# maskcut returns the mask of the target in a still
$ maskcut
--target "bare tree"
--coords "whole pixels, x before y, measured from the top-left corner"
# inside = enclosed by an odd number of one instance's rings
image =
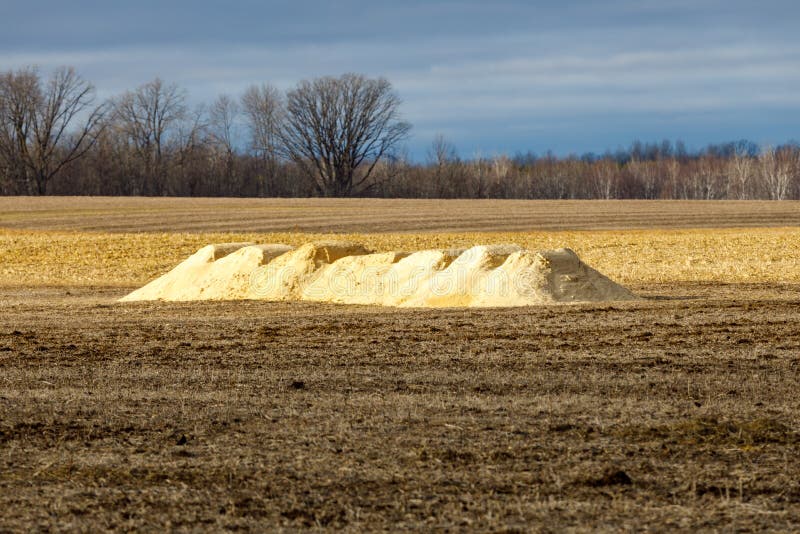
[[[644,199],[653,199],[657,197],[657,187],[659,183],[658,166],[658,162],[652,161],[645,161],[634,159],[628,163],[627,167],[630,174],[641,189],[641,194]]]
[[[734,193],[738,199],[743,200],[748,199],[751,179],[754,173],[754,159],[745,154],[735,153],[727,162],[727,166],[728,182],[731,193],[727,198],[733,198]]]
[[[429,164],[433,165],[438,168],[442,167],[453,161],[457,161],[459,158],[456,148],[441,134],[437,134],[432,142],[427,154],[428,158]]]
[[[478,150],[473,159],[469,161],[463,166],[464,170],[463,176],[464,180],[462,191],[458,192],[458,196],[465,196],[469,198],[487,198],[490,193],[493,179],[492,168],[492,161],[484,157]]]
[[[432,186],[432,196],[436,198],[452,197],[457,195],[459,191],[459,179],[462,175],[461,166],[461,162],[456,149],[443,135],[438,134],[434,139],[428,151],[428,164],[431,169],[430,184],[425,184]]]
[[[8,71],[0,75],[0,160],[5,168],[5,173],[12,185],[23,188],[25,193],[31,194],[33,190],[33,182],[31,174],[24,160],[28,149],[33,119],[33,110],[37,108],[40,97],[39,77],[34,69],[24,69],[17,72]]]
[[[222,159],[224,186],[224,192],[230,194],[235,187],[236,139],[236,131],[237,121],[240,110],[238,102],[227,95],[221,95],[212,103],[208,114],[209,130],[213,144],[216,149],[215,154],[221,153]]]
[[[280,92],[270,85],[264,84],[250,86],[241,97],[241,106],[249,133],[251,150],[260,163],[260,170],[263,174],[259,178],[258,192],[260,196],[275,194],[276,179],[279,167],[279,155],[280,133],[283,122],[283,104]]]
[[[8,72],[0,76],[0,156],[10,165],[14,165],[17,179],[22,182],[27,193],[45,194],[49,182],[67,165],[85,155],[95,143],[103,128],[107,107],[105,103],[95,104],[96,96],[94,87],[78,75],[73,68],[65,67],[56,70],[44,86],[35,69],[24,69],[17,72]]]
[[[140,165],[138,180],[134,183],[133,194],[160,194],[164,192],[165,164],[165,150],[178,125],[187,118],[188,110],[186,103],[187,94],[175,84],[165,84],[161,79],[157,78],[133,91],[128,91],[116,100],[114,112],[115,124],[119,134],[125,137],[135,152]]]
[[[170,195],[182,190],[181,194],[196,195],[199,190],[204,190],[208,194],[220,195],[230,193],[230,184],[226,184],[229,190],[221,191],[219,176],[213,175],[210,171],[208,163],[209,155],[214,153],[213,146],[216,142],[215,136],[209,133],[209,125],[206,119],[206,111],[204,105],[199,105],[190,111],[186,111],[183,115],[176,120],[168,140],[166,148],[171,160],[174,164],[166,167],[174,172],[164,175],[167,180],[165,193]]]
[[[239,104],[228,95],[222,94],[212,104],[209,110],[209,124],[211,135],[214,141],[228,153],[233,154],[235,150],[236,124],[238,116],[240,112]]]
[[[800,165],[796,160],[800,160],[800,156],[794,151],[786,149],[777,150],[772,147],[768,147],[764,149],[759,157],[760,171],[762,181],[770,200],[783,200],[787,198],[790,188],[793,176],[793,170]]]
[[[685,182],[682,178],[682,166],[678,159],[674,157],[664,162],[665,178],[665,185],[669,191],[669,198],[676,199],[680,198],[685,198],[685,195],[682,197],[682,193],[685,193]]]
[[[315,179],[317,193],[326,196],[347,196],[363,193],[377,183],[370,180],[373,170],[380,160],[391,156],[394,150],[410,129],[410,125],[399,119],[400,100],[386,79],[369,79],[359,74],[346,74],[338,78],[326,77],[301,82],[287,94],[287,119],[281,135],[283,148],[288,156],[302,168],[304,172]]]
[[[609,158],[605,158],[597,162],[592,166],[590,177],[592,188],[591,194],[596,198],[603,199],[618,198],[619,180],[620,169],[618,163]]]

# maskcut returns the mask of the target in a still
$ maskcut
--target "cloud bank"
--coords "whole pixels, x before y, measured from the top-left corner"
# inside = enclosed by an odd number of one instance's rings
[[[170,2],[168,7],[149,0],[117,6],[102,2],[39,2],[39,8],[13,6],[0,24],[0,69],[34,64],[46,71],[58,65],[73,65],[107,97],[158,76],[186,87],[196,102],[207,101],[221,93],[238,94],[250,83],[269,82],[285,90],[302,78],[353,71],[390,78],[404,101],[403,113],[415,126],[409,149],[419,158],[437,132],[448,136],[463,154],[555,149],[558,153],[605,150],[639,139],[684,138],[691,146],[745,137],[761,142],[779,142],[800,136],[795,128],[800,116],[800,40],[794,27],[800,8],[795,2],[682,1],[666,3],[653,1],[569,2],[567,6],[530,2],[407,2],[402,5],[348,0],[341,2],[232,2],[223,7],[213,2]]]

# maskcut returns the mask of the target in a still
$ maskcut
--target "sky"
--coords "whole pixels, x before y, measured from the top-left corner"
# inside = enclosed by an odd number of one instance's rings
[[[406,148],[413,159],[424,160],[433,138],[442,134],[463,157],[553,151],[557,154],[600,152],[630,145],[632,141],[684,140],[690,148],[745,138],[765,145],[800,139],[800,8],[798,0],[693,0],[431,1],[137,0],[0,0],[0,71],[34,64],[44,72],[65,64],[73,67],[95,84],[101,97],[110,97],[158,77],[187,89],[193,103],[209,102],[222,93],[238,95],[250,84],[266,82],[287,90],[303,79],[352,72],[388,78],[403,101],[401,115],[414,126]]]

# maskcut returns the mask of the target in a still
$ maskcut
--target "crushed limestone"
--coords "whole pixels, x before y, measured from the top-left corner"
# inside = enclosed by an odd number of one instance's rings
[[[124,297],[120,301],[160,300],[175,301],[259,299],[273,301],[305,301],[411,307],[487,307],[520,306],[574,302],[629,300],[636,298],[631,292],[585,264],[569,249],[538,251],[524,250],[515,245],[476,246],[465,250],[426,250],[412,253],[400,252],[373,253],[358,243],[340,242],[315,242],[294,249],[286,245],[257,245],[250,243],[234,243],[206,246],[166,274]]]

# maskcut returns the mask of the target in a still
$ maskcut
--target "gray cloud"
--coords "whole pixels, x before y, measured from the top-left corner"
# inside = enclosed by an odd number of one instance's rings
[[[151,0],[117,6],[102,2],[44,2],[50,16],[38,21],[17,5],[0,25],[0,69],[35,64],[46,70],[62,64],[74,65],[108,97],[160,75],[189,89],[194,101],[206,101],[223,92],[236,94],[252,83],[267,81],[286,89],[302,78],[353,71],[390,78],[404,100],[404,115],[416,125],[411,150],[420,155],[436,131],[450,136],[466,152],[481,149],[507,151],[522,149],[597,150],[626,143],[636,137],[684,137],[702,143],[742,136],[772,142],[784,141],[800,113],[800,40],[794,27],[799,9],[794,2],[768,1],[758,4],[738,0],[652,1],[569,2],[566,7],[547,2],[407,2],[400,5],[350,0],[339,2],[235,2],[223,9],[213,5],[179,0],[165,7]],[[47,33],[44,39],[29,39],[33,30]]]

